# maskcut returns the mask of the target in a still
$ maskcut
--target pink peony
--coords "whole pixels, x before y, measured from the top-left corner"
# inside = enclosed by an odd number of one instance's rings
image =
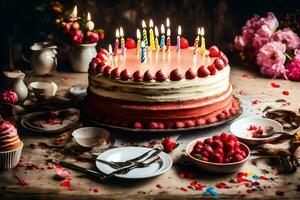
[[[300,60],[300,49],[296,49],[294,52],[295,57],[293,58],[296,59]]]
[[[5,91],[1,93],[0,94],[0,101],[1,103],[5,103],[16,104],[18,101],[18,97],[16,93],[16,92],[8,90]]]
[[[283,43],[273,41],[275,42],[270,42],[264,45],[259,51],[256,58],[257,62],[258,65],[261,66],[260,70],[262,75],[268,77],[275,78],[280,77],[284,77],[286,78],[284,63],[285,63],[286,57],[284,53],[286,51],[286,47]]]
[[[274,33],[278,27],[279,25],[279,23],[277,19],[273,13],[272,12],[268,12],[267,15],[267,17],[263,18],[262,19],[262,24],[267,25],[270,31],[272,31]]]
[[[238,50],[242,50],[246,47],[246,43],[244,39],[244,37],[239,35],[240,36],[236,36],[234,39],[234,48]]]
[[[273,33],[269,28],[267,25],[263,25],[260,29],[258,29],[256,33],[255,32],[254,37],[252,42],[252,46],[255,48],[256,52],[260,50],[259,49],[267,43],[269,42],[270,38],[271,37]]]
[[[282,30],[279,30],[273,34],[272,38],[270,39],[273,41],[279,41],[286,44],[286,46],[287,50],[291,50],[299,48],[300,43],[300,39],[297,35],[297,34],[293,32],[290,28],[286,28]]]
[[[287,70],[286,74],[288,79],[291,80],[296,81],[300,81],[300,59],[293,59],[290,63],[286,65],[286,70]]]
[[[261,27],[261,18],[259,16],[255,15],[254,17],[248,20],[247,21],[244,27],[242,27],[242,36],[247,46],[252,44],[252,40],[256,31]]]

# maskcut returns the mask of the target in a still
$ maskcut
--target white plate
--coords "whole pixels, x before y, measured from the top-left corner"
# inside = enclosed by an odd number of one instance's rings
[[[116,174],[115,176],[119,178],[130,179],[142,179],[157,176],[164,173],[169,170],[172,165],[172,158],[167,154],[163,152],[162,152],[157,155],[162,159],[162,164],[157,163],[153,163],[147,167],[143,168],[137,168],[130,171],[126,174]],[[124,161],[137,157],[146,152],[150,150],[152,148],[138,147],[120,147],[122,148],[117,148],[109,150],[103,153],[98,156],[98,159],[100,159],[108,161]],[[114,171],[114,169],[105,164],[98,162],[96,162],[96,167],[101,171],[104,173],[108,174]]]
[[[282,125],[278,122],[274,120],[265,118],[257,117],[247,117],[249,118],[245,118],[238,120],[231,124],[230,128],[230,132],[235,135],[238,139],[247,144],[254,145],[255,145],[272,142],[273,141],[280,137],[282,135],[276,134],[267,138],[255,138],[247,136],[247,129],[248,129],[250,125],[263,126],[269,126],[273,127],[274,131],[283,131],[283,129]]]

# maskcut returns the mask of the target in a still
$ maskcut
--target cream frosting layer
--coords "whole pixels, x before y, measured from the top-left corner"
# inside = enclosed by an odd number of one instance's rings
[[[112,79],[104,77],[101,75],[97,75],[89,74],[89,91],[100,96],[112,98],[118,100],[122,100],[144,102],[167,102],[182,101],[199,99],[217,95],[226,91],[229,86],[231,91],[232,89],[229,83],[229,79],[230,67],[226,66],[223,70],[217,71],[216,75],[210,75],[206,77],[202,78],[197,77],[191,80],[183,79],[179,81],[170,81],[170,80],[162,82],[153,81],[147,82],[135,82],[131,80],[126,81],[122,81],[118,79]]]

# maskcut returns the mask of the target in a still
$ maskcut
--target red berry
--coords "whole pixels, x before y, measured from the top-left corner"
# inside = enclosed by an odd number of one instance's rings
[[[233,160],[234,162],[238,162],[244,159],[242,155],[240,154],[236,154],[235,156],[234,154]]]
[[[220,140],[220,136],[219,135],[215,135],[211,138],[213,138],[213,140]]]
[[[217,48],[219,47],[213,46],[209,48],[209,56],[212,57],[220,57],[221,55],[221,53],[219,49]]]
[[[222,70],[225,66],[224,62],[221,58],[217,58],[214,62],[215,67],[219,70]]]
[[[141,74],[139,70],[137,71],[135,71],[133,75],[133,77],[134,81],[138,82],[143,80],[143,76]]]
[[[99,34],[96,32],[88,32],[87,35],[87,39],[88,43],[95,43],[99,41]]]
[[[238,141],[236,137],[232,134],[231,134],[229,135],[228,136],[228,140],[234,140],[232,141],[237,142]]]
[[[110,76],[111,68],[110,66],[106,66],[103,71],[103,73],[105,77],[109,77]]]
[[[179,128],[184,128],[185,127],[185,123],[181,122],[176,122],[176,127]]]
[[[111,78],[118,78],[119,76],[118,67],[114,68],[111,72]]]
[[[199,78],[200,77],[205,77],[209,75],[210,73],[210,72],[206,67],[202,66],[200,66],[197,72]]]
[[[120,74],[120,76],[121,80],[125,81],[131,78],[130,73],[126,70],[128,69],[124,69]]]
[[[235,150],[235,154],[242,154],[242,151],[238,148],[236,149]]]
[[[234,147],[235,149],[239,149],[240,147],[240,143],[238,141],[234,143]]]
[[[179,69],[175,68],[177,69],[172,70],[170,74],[170,80],[175,81],[181,80],[183,77],[183,76]]]
[[[244,151],[242,151],[241,154],[243,158],[246,158],[247,156],[246,152]]]
[[[139,122],[135,122],[134,127],[135,128],[142,128],[142,124]]]
[[[206,151],[202,151],[201,154],[203,157],[209,157],[209,153]]]
[[[229,152],[234,149],[234,143],[231,139],[230,141],[226,141],[224,145],[224,150],[227,152]]]
[[[224,152],[222,148],[218,148],[214,149],[215,154],[216,153],[220,153],[218,154],[224,155]]]
[[[282,94],[285,95],[289,95],[289,92],[287,91],[282,91]]]
[[[223,148],[223,143],[219,140],[214,140],[211,145],[213,149],[214,147],[214,149],[217,148]]]
[[[206,157],[202,157],[202,160],[208,162],[210,160]]]
[[[100,32],[99,35],[100,40],[103,40],[105,36],[104,32]]]
[[[195,126],[195,122],[193,120],[190,120],[186,121],[187,128],[188,127],[194,127]]]
[[[209,70],[211,75],[215,75],[217,71],[215,66],[214,65],[210,65],[206,68]]]
[[[189,47],[189,43],[187,39],[183,37],[181,37],[180,42],[180,48],[184,49]]]
[[[186,79],[193,79],[197,76],[195,72],[190,68],[186,71],[185,75]]]
[[[215,153],[214,152],[212,148],[213,147],[208,146],[204,146],[202,150],[208,152],[210,156],[211,155]]]
[[[158,124],[156,122],[152,122],[149,124],[149,128],[152,129],[157,129],[158,128]]]
[[[129,49],[136,48],[136,44],[135,40],[131,38],[127,38],[125,45],[127,49]]]
[[[158,128],[160,129],[164,129],[164,124],[162,123],[158,123]]]
[[[222,142],[226,142],[228,138],[228,134],[224,132],[222,134],[221,132],[220,139]]]
[[[221,154],[215,153],[213,156],[213,157],[212,161],[218,163],[222,163],[223,162],[223,158]]]
[[[228,65],[229,62],[227,56],[224,54],[220,57],[224,63],[224,66]]]
[[[208,145],[212,144],[213,140],[212,138],[207,138],[204,140],[204,144],[208,144]]]

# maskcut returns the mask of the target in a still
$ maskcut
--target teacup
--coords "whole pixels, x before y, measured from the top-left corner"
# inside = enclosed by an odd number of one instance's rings
[[[31,82],[28,87],[32,92],[34,96],[38,99],[44,99],[48,97],[55,96],[56,92],[57,92],[58,88],[57,84],[53,82],[48,82],[38,81],[36,82]]]

